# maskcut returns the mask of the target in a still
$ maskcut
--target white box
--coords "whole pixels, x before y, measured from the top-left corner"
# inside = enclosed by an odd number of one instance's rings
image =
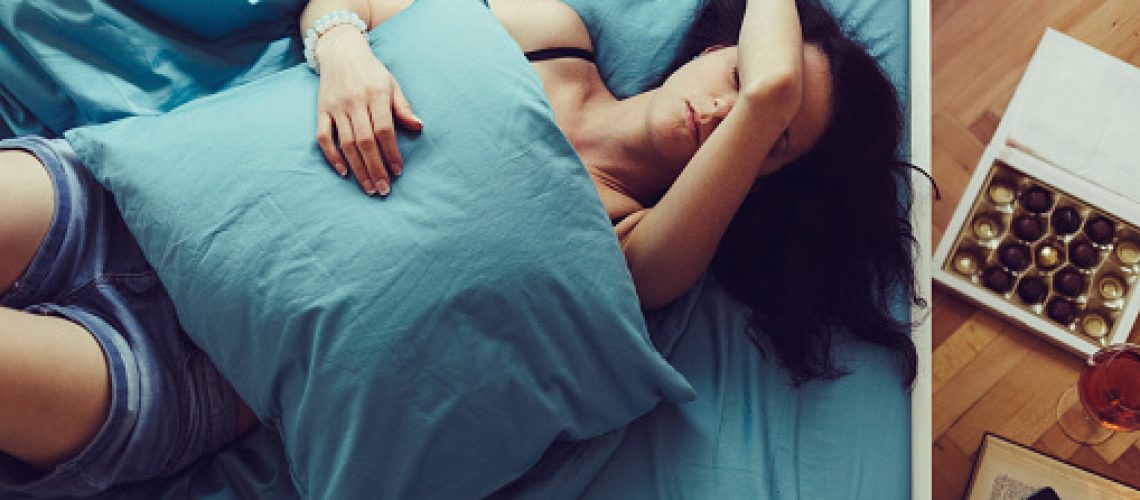
[[[1035,331],[1075,353],[1089,355],[1105,344],[1125,342],[1140,310],[1140,299],[1133,289],[1140,286],[1140,266],[1120,264],[1116,254],[1122,234],[1129,241],[1140,239],[1140,70],[1058,32],[1047,30],[998,128],[979,162],[934,257],[933,274],[935,281],[959,292],[969,299]],[[1096,308],[1112,317],[1112,324],[1106,336],[1097,340],[1079,334],[1079,315],[1075,326],[1064,327],[1043,314],[1044,304],[1026,307],[1014,291],[1003,296],[981,285],[978,275],[969,276],[956,271],[952,264],[960,245],[972,245],[971,230],[974,206],[986,206],[989,194],[981,192],[1002,163],[1032,179],[1036,183],[1115,222],[1117,238],[1107,247],[1095,274],[1084,274],[1089,291],[1074,301],[1082,307]],[[1119,274],[1128,289],[1122,299],[1111,302],[1118,307],[1105,310],[1096,285],[1105,272]],[[1064,266],[1042,273],[1050,285],[1049,301],[1056,297],[1051,276]],[[1035,251],[1053,233],[1046,224],[1047,236],[1030,246]],[[990,252],[979,267],[994,260]],[[1003,235],[1008,233],[1009,223],[1005,218]],[[1066,248],[1071,238],[1060,239]],[[1026,272],[1034,273],[1035,265]]]

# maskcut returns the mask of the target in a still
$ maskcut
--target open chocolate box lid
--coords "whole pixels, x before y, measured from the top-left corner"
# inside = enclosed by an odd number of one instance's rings
[[[934,279],[973,301],[1039,333],[1074,352],[1087,355],[1108,344],[1126,341],[1140,309],[1140,260],[1140,70],[1058,32],[1047,30],[998,128],[982,156],[934,256]]]

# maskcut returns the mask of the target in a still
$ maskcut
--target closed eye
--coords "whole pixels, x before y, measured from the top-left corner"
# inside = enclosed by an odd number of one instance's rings
[[[785,131],[778,137],[776,142],[771,149],[770,156],[774,157],[778,157],[786,155],[790,148],[790,134],[789,129],[785,129]]]

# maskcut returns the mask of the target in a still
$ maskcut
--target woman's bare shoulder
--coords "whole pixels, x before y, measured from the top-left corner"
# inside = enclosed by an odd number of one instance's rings
[[[573,8],[558,0],[488,0],[491,10],[524,51],[530,51],[556,47],[566,47],[579,48],[592,51],[593,47],[586,27],[581,18]]]

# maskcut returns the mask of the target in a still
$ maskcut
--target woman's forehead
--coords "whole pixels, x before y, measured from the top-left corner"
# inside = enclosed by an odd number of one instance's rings
[[[803,89],[801,105],[790,125],[790,149],[797,151],[805,151],[813,147],[823,132],[830,118],[831,108],[832,82],[828,61],[822,51],[814,45],[805,45],[802,79]]]

